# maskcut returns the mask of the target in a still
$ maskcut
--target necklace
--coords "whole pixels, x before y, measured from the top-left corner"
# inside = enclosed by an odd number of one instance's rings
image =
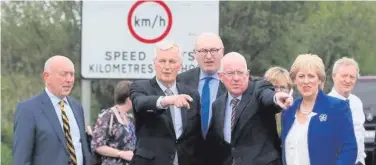
[[[312,109],[303,109],[301,105],[299,111],[299,112],[305,115],[309,115],[312,111]]]
[[[118,114],[121,121],[119,122],[122,124],[126,124],[127,123],[127,119],[126,114],[125,114],[121,112],[120,111],[118,107],[116,105],[116,112],[114,112]]]

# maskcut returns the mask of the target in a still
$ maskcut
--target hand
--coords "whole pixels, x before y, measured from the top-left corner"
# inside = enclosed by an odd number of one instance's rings
[[[133,157],[133,151],[121,151],[119,155],[120,158],[126,160],[131,161]]]
[[[192,97],[188,95],[184,94],[179,94],[181,95],[166,96],[162,99],[161,104],[164,108],[165,107],[169,105],[174,105],[178,108],[186,107],[188,110],[190,107],[189,102],[193,101]]]
[[[276,104],[279,105],[282,109],[286,109],[291,106],[293,102],[293,98],[292,95],[289,94],[284,92],[278,92],[275,94]]]

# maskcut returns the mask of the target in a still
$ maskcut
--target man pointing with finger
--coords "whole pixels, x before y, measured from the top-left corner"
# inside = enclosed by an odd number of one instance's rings
[[[182,57],[179,46],[172,43],[162,42],[157,45],[154,61],[154,67],[156,74],[155,78],[148,80],[142,80],[132,83],[130,97],[132,101],[136,120],[136,132],[137,140],[136,147],[133,158],[130,164],[135,165],[163,164],[164,165],[193,165],[202,164],[198,152],[199,145],[202,140],[199,110],[200,110],[200,98],[197,91],[182,84],[176,83],[176,78],[178,73],[182,67]]]
[[[274,144],[274,138],[269,135],[265,125],[262,121],[266,116],[261,114],[261,111],[276,111],[273,113],[278,113],[281,108],[285,109],[292,104],[292,97],[288,94],[284,92],[274,92],[270,83],[264,80],[256,81],[249,81],[249,72],[247,68],[247,64],[244,56],[236,52],[230,52],[223,57],[221,63],[219,71],[219,77],[225,86],[228,92],[222,95],[215,100],[212,105],[213,111],[212,125],[209,129],[207,136],[208,145],[207,158],[207,164],[214,165],[281,165],[280,155]],[[271,112],[270,115],[275,116]]]

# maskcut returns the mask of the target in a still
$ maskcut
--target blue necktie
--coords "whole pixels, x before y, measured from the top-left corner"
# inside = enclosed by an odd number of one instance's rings
[[[201,101],[201,120],[202,130],[202,134],[205,138],[206,135],[209,123],[209,119],[210,103],[211,105],[210,98],[210,89],[209,82],[214,78],[210,77],[206,77],[204,78],[205,82],[202,90]]]

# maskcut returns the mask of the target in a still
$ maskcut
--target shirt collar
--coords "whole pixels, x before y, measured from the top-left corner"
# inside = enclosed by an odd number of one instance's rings
[[[331,91],[331,92],[333,95],[334,96],[343,100],[345,100],[350,99],[351,95],[351,93],[348,98],[345,97],[338,93],[334,87],[333,87]]]
[[[64,100],[65,103],[68,103],[67,98],[68,97],[63,97],[65,98],[61,99],[53,94],[46,88],[45,89],[45,90],[47,94],[51,100],[54,105],[57,104],[62,100]]]
[[[200,69],[200,75],[199,76],[200,80],[202,80],[206,77],[211,77],[218,80],[219,79],[218,76],[218,72],[216,72],[212,75],[209,75],[204,72]]]
[[[156,80],[159,86],[162,90],[164,93],[165,91],[167,88],[168,87],[164,86],[162,82],[160,82],[157,78]],[[178,94],[176,92],[177,90],[176,83],[175,81],[170,89],[174,94]]]
[[[228,94],[228,101],[231,102],[231,101],[234,97],[229,93]],[[239,99],[239,102],[241,100],[242,96],[242,95],[239,96],[235,98]]]

